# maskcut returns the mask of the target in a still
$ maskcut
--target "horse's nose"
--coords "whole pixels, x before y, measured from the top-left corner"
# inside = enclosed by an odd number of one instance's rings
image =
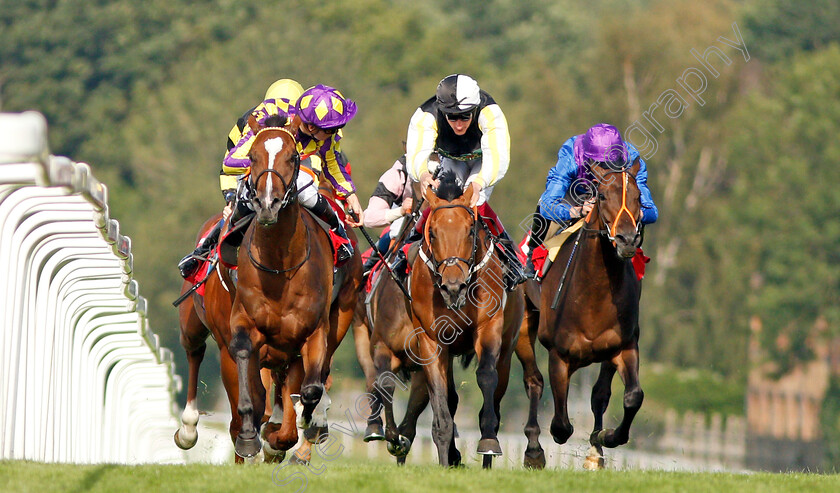
[[[448,298],[452,301],[456,300],[466,287],[466,282],[454,281],[452,282],[445,282],[442,287]]]
[[[638,242],[640,241],[641,235],[637,233],[634,235],[628,235],[618,233],[615,237],[617,243],[621,245],[632,246],[637,246]]]

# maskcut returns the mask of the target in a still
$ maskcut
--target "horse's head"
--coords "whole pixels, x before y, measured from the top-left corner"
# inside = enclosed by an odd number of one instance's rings
[[[261,225],[268,226],[277,221],[279,211],[296,200],[297,192],[296,182],[300,168],[300,156],[296,148],[296,140],[293,133],[285,128],[285,117],[272,117],[266,120],[266,127],[261,127],[252,115],[249,119],[248,123],[255,136],[249,152],[249,157],[251,162],[249,186],[251,190],[251,203],[257,214],[256,218]]]
[[[638,157],[632,166],[628,167],[603,164],[590,166],[595,179],[596,197],[596,204],[593,210],[594,220],[599,222],[598,226],[605,228],[604,232],[616,249],[619,256],[623,258],[630,258],[634,256],[637,248],[641,242],[641,222],[642,214],[639,189],[636,182],[636,176],[640,168],[640,163]]]
[[[429,252],[427,263],[444,300],[450,309],[460,308],[466,301],[467,286],[472,276],[475,263],[478,238],[477,212],[469,206],[474,189],[470,185],[465,193],[456,181],[453,173],[444,172],[440,178],[440,185],[435,193],[426,190],[425,196],[429,203],[431,211],[426,221],[424,232],[425,247]]]

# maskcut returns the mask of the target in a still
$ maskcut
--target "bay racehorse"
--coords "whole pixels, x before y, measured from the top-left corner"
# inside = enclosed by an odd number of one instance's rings
[[[592,391],[591,405],[595,420],[590,439],[591,449],[584,467],[603,468],[602,447],[612,448],[627,443],[631,424],[643,401],[643,392],[639,383],[638,321],[641,285],[630,260],[636,253],[641,241],[641,204],[635,178],[640,166],[638,160],[631,167],[616,169],[594,166],[595,203],[579,233],[579,243],[570,241],[565,243],[542,281],[538,338],[549,352],[549,372],[555,407],[555,411],[550,430],[555,442],[563,445],[573,433],[567,410],[567,399],[570,376],[578,369],[593,363],[601,363],[600,373]],[[611,381],[617,370],[624,384],[623,418],[617,429],[603,429],[603,419],[611,395]]]
[[[229,428],[231,438],[234,442],[241,426],[241,420],[237,412],[238,398],[238,387],[236,367],[228,351],[230,340],[229,320],[231,307],[235,293],[235,287],[230,270],[218,263],[205,281],[203,295],[195,292],[179,304],[180,342],[186,353],[188,364],[187,401],[181,417],[182,424],[174,435],[175,443],[181,448],[187,450],[193,447],[198,440],[197,425],[199,418],[199,412],[197,400],[197,390],[200,366],[206,350],[206,338],[211,335],[219,347],[221,377],[231,408],[231,420]],[[207,220],[200,229],[199,238],[208,232],[221,218],[220,213]],[[267,462],[281,461],[284,453],[266,448],[264,456]],[[260,373],[264,388],[268,389],[271,382],[271,373],[266,370]],[[193,282],[184,281],[181,293],[185,293],[193,287]],[[271,406],[266,406],[262,421],[267,421],[272,413]],[[242,457],[236,456],[236,462],[242,462]]]
[[[271,368],[281,391],[277,393],[274,407],[278,414],[266,425],[265,436],[272,448],[290,447],[289,442],[296,437],[295,423],[307,430],[303,434],[312,441],[327,430],[326,411],[330,403],[325,388],[332,355],[346,333],[352,318],[358,289],[361,282],[361,262],[358,252],[334,273],[333,253],[327,234],[311,215],[297,203],[296,180],[301,167],[292,125],[289,129],[282,126],[261,128],[253,117],[248,122],[255,135],[250,153],[251,165],[249,184],[256,217],[246,232],[239,254],[239,282],[231,313],[231,342],[228,350],[236,363],[239,383],[238,413],[242,420],[242,427],[235,443],[235,451],[239,456],[250,457],[259,452],[260,440],[257,433],[260,419],[255,410],[264,408],[265,394],[259,383],[259,366]]]
[[[421,366],[416,363],[412,353],[417,351],[410,307],[396,283],[386,272],[382,272],[375,283],[371,303],[370,314],[374,319],[370,342],[371,357],[374,361],[375,374],[368,378],[368,390],[374,398],[365,436],[366,441],[385,439],[388,443],[388,451],[395,456],[399,464],[404,464],[416,435],[417,420],[429,401],[426,378]],[[544,385],[542,376],[536,362],[534,347],[538,327],[539,317],[527,311],[516,342],[515,353],[523,368],[523,377],[526,393],[529,399],[529,414],[525,429],[528,443],[524,456],[524,467],[540,469],[545,467],[545,456],[539,442],[538,408]],[[397,426],[393,410],[394,391],[398,385],[405,385],[397,381],[399,375],[404,381],[406,373],[410,373],[411,385],[405,415]],[[447,377],[449,409],[453,417],[457,409],[458,400],[450,365]],[[450,445],[450,465],[459,465],[461,456],[453,441]],[[364,306],[357,306],[357,313],[366,311]],[[365,323],[370,323],[366,313],[362,313]],[[381,427],[384,414],[386,428]],[[406,347],[406,342],[413,344]]]
[[[440,178],[440,185],[434,194],[429,187],[423,191],[431,211],[426,220],[422,245],[412,267],[411,288],[412,339],[403,344],[417,350],[413,354],[415,362],[423,368],[434,417],[432,433],[441,465],[452,465],[455,458],[450,456],[450,449],[454,440],[454,423],[450,405],[453,356],[474,354],[477,359],[476,378],[483,397],[483,404],[479,414],[480,439],[476,452],[484,456],[484,467],[491,467],[493,456],[502,455],[497,436],[499,425],[499,405],[507,387],[511,359],[522,320],[524,301],[521,287],[509,294],[504,289],[502,264],[491,236],[481,223],[476,209],[469,206],[474,189],[468,186],[465,193],[455,181],[454,175],[444,172]]]

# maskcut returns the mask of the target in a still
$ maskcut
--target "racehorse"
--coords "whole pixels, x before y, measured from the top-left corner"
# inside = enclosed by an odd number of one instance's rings
[[[603,467],[603,447],[613,448],[628,442],[630,426],[643,401],[643,392],[639,384],[638,323],[641,283],[630,261],[641,242],[641,204],[635,178],[640,166],[638,159],[631,167],[618,169],[592,165],[596,200],[579,233],[579,242],[566,241],[543,279],[540,306],[539,341],[549,350],[549,375],[556,409],[550,431],[556,443],[563,445],[574,432],[567,413],[568,380],[576,370],[592,363],[601,363],[600,373],[592,391],[591,406],[595,419],[590,441],[591,447],[584,467],[595,469]],[[623,419],[616,429],[603,429],[603,415],[607,408],[611,392],[611,381],[617,370],[625,386]]]
[[[198,438],[196,427],[199,419],[199,413],[197,403],[197,392],[199,368],[205,354],[207,338],[211,333],[219,348],[220,355],[222,383],[227,393],[231,408],[232,417],[229,428],[232,441],[236,440],[242,421],[237,413],[238,385],[235,365],[227,349],[230,341],[230,332],[229,328],[230,310],[235,293],[235,284],[227,268],[218,263],[204,284],[204,295],[194,293],[179,305],[180,341],[186,353],[189,372],[187,390],[187,401],[181,417],[182,424],[174,436],[175,443],[182,449],[189,449],[194,446]],[[199,237],[207,233],[223,216],[219,213],[207,220],[200,229]],[[285,453],[265,448],[265,458],[267,462],[281,461]],[[261,373],[261,378],[264,388],[268,389],[271,382],[271,374],[266,370]],[[181,292],[183,295],[193,287],[193,282],[184,281]],[[272,411],[267,405],[261,421],[268,421]],[[236,455],[236,462],[240,463],[244,460]]]
[[[421,366],[415,362],[411,352],[417,350],[410,307],[396,283],[385,271],[374,284],[370,312],[374,319],[372,333],[370,337],[370,353],[375,362],[375,376],[368,378],[368,390],[376,400],[370,404],[374,412],[370,415],[365,436],[366,441],[385,439],[388,443],[388,451],[395,456],[399,464],[404,464],[416,434],[417,419],[429,402],[426,378]],[[528,444],[524,456],[524,467],[540,469],[545,467],[545,454],[538,441],[540,430],[537,418],[538,405],[543,392],[543,378],[536,363],[534,348],[539,318],[526,312],[525,321],[521,326],[516,345],[515,353],[523,368],[525,389],[530,401],[529,416],[525,428]],[[406,411],[402,421],[397,427],[393,411],[393,396],[397,385],[396,377],[411,372],[411,385]],[[449,408],[453,417],[457,409],[458,399],[451,372],[447,375]],[[450,444],[450,464],[459,465],[461,456],[453,440]],[[356,313],[365,317],[363,322],[370,324],[361,300]],[[387,428],[382,431],[382,417],[384,413]],[[406,347],[407,340],[416,344]]]
[[[423,367],[434,417],[432,433],[441,465],[453,465],[450,449],[454,438],[454,423],[449,401],[455,398],[451,382],[452,356],[474,354],[478,362],[476,378],[483,397],[483,405],[479,414],[481,437],[476,451],[483,456],[484,467],[491,467],[493,456],[502,455],[497,436],[499,425],[499,403],[507,388],[511,358],[523,316],[524,304],[521,287],[509,295],[504,290],[502,263],[495,259],[498,254],[492,238],[481,223],[476,209],[469,206],[474,190],[470,187],[464,192],[451,173],[442,173],[436,194],[427,188],[423,191],[431,210],[426,220],[422,245],[412,267],[411,294],[411,313],[414,330],[411,340],[404,343],[411,349],[414,362]]]
[[[252,116],[248,123],[255,136],[250,152],[251,166],[249,184],[256,217],[246,232],[239,254],[239,281],[230,317],[231,337],[229,351],[236,363],[239,385],[238,413],[242,420],[241,430],[235,441],[235,452],[242,457],[255,456],[261,445],[257,432],[260,420],[254,410],[264,407],[265,393],[259,382],[259,365],[270,368],[282,391],[276,394],[275,409],[294,412],[282,412],[282,425],[276,426],[281,416],[272,416],[264,435],[272,448],[290,447],[289,441],[296,436],[295,422],[307,431],[303,432],[311,441],[327,431],[326,412],[330,402],[325,390],[332,354],[345,335],[352,318],[358,289],[361,282],[361,262],[358,252],[333,274],[333,255],[328,236],[312,216],[297,203],[296,179],[300,169],[300,157],[295,148],[294,127],[272,126],[261,128]]]

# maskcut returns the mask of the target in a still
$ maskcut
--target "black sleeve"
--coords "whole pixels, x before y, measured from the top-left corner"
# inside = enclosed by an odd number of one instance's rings
[[[397,199],[397,196],[392,192],[386,188],[386,187],[382,182],[378,182],[377,186],[373,193],[372,192],[372,197],[378,197],[385,200],[388,204],[391,208]]]

